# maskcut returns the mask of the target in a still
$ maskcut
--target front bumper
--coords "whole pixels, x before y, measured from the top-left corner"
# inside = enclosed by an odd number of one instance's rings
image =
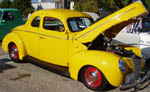
[[[132,83],[126,84],[124,84],[120,85],[120,90],[126,90],[132,88],[137,88],[137,90],[140,86],[140,85],[144,83],[150,79],[150,71],[149,71],[144,75],[146,76],[144,76],[141,78],[140,78]]]
[[[132,56],[131,58],[134,63],[134,68],[135,68],[133,73],[130,74],[126,76],[126,80],[125,80],[124,84],[120,85],[120,90],[124,90],[132,88],[138,88],[140,84],[141,84],[147,81],[148,79],[149,81],[150,75],[150,71],[145,71],[147,72],[143,71],[145,72],[141,71],[142,69],[141,70],[142,66],[142,62],[141,58],[140,58],[136,56]]]

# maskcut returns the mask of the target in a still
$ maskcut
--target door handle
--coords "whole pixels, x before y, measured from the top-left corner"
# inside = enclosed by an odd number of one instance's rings
[[[40,37],[40,39],[46,39],[44,37]]]

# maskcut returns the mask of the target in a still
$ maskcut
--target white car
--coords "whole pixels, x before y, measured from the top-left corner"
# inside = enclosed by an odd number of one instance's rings
[[[126,45],[130,45],[135,46],[141,49],[142,49],[146,56],[147,61],[149,58],[150,60],[150,17],[146,17],[146,18],[141,19],[141,21],[137,23],[133,23],[127,26],[113,39],[112,43],[115,44]],[[90,15],[93,19],[95,21],[96,21],[101,18],[100,17],[98,14],[91,12],[84,12]]]
[[[125,44],[134,46],[138,47],[143,50],[143,51],[145,54],[147,59],[150,59],[150,17],[148,17],[141,19],[141,22],[137,23],[131,24],[125,27],[113,40],[113,44],[119,43],[120,44]]]
[[[100,19],[100,17],[97,13],[91,12],[83,12],[91,16],[95,22],[99,17]]]

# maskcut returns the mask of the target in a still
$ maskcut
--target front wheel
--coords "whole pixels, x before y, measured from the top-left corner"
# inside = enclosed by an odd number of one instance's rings
[[[19,52],[17,46],[15,44],[11,44],[9,47],[9,55],[11,59],[12,60],[16,62],[17,62],[21,61],[19,59]]]
[[[84,86],[86,86],[90,89],[97,91],[104,90],[107,85],[107,81],[104,76],[104,75],[100,72],[101,71],[96,68],[91,66],[87,67],[85,67],[82,72],[81,77],[82,82],[86,85]]]

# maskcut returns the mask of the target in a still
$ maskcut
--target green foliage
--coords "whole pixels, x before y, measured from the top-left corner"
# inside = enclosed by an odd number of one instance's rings
[[[115,3],[114,0],[103,0],[101,3],[100,7],[105,9],[109,11],[113,11],[112,12],[116,10],[117,8]]]
[[[24,17],[29,16],[27,15],[31,12],[34,12],[34,9],[30,8],[27,8],[23,13]]]
[[[27,12],[28,13],[32,11],[33,11],[33,7],[31,5],[31,1],[29,0],[14,0],[11,5],[12,8],[18,8],[23,16],[27,16]]]
[[[77,10],[82,11],[86,11],[97,12],[98,10],[98,8],[102,8],[107,10],[108,11],[114,12],[115,11],[128,5],[129,4],[130,4],[135,0],[67,0],[70,1],[74,1],[75,3],[74,9]],[[150,0],[141,0],[147,9],[150,10]]]
[[[143,0],[141,1],[145,1],[144,4],[147,9],[150,10],[150,0]]]
[[[94,12],[98,12],[98,4],[97,0],[83,0],[80,2],[75,1],[75,4],[74,9],[80,11]]]
[[[76,10],[83,11],[92,11],[96,12],[98,9],[99,8],[103,8],[107,10],[108,11],[114,12],[115,11],[126,6],[134,1],[135,0],[66,0],[69,1],[74,1],[75,3],[74,9]],[[147,9],[150,10],[150,0],[141,0],[144,4]]]
[[[11,5],[10,7],[13,8],[19,8],[21,3],[21,0],[14,0]]]
[[[10,8],[10,4],[12,3],[8,0],[3,0],[0,4],[0,8]]]
[[[80,11],[82,11],[82,4],[81,4],[78,2],[76,2],[74,6],[74,9]]]

